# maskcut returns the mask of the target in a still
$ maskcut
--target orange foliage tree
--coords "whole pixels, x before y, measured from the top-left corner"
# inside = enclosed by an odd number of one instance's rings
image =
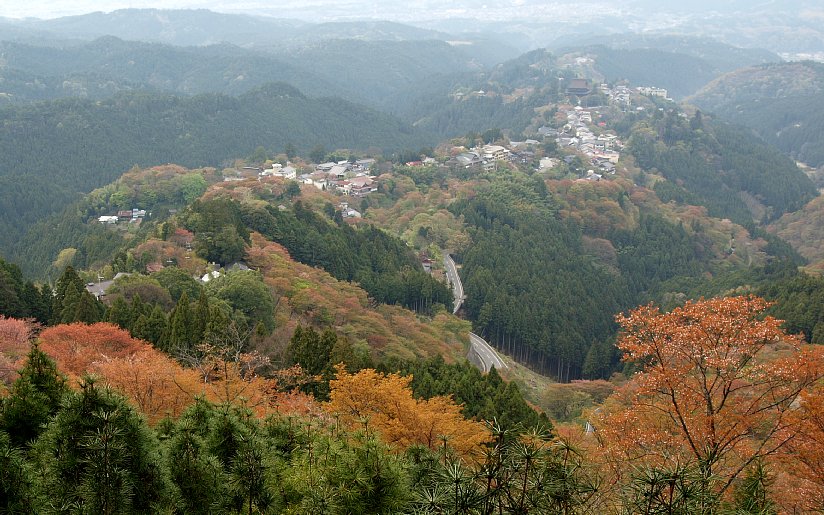
[[[193,396],[202,388],[197,371],[182,368],[178,363],[161,352],[151,348],[147,348],[129,356],[113,359],[105,359],[94,363],[89,370],[103,377],[108,384],[126,395],[147,418],[151,424],[167,416],[178,417],[194,401]]]
[[[92,363],[105,359],[113,359],[129,357],[146,348],[147,343],[132,337],[128,332],[113,324],[107,323],[97,323],[89,325],[80,323],[58,325],[48,328],[41,332],[39,339],[41,349],[55,360],[60,370],[71,378],[78,378],[91,369]]]
[[[277,392],[277,381],[259,376],[256,371],[261,363],[258,356],[242,353],[231,347],[221,348],[203,347],[195,368],[184,368],[179,363],[146,342],[131,337],[128,332],[112,324],[100,323],[89,325],[79,324],[59,325],[45,330],[40,334],[41,349],[53,358],[62,372],[76,379],[87,373],[99,374],[108,384],[124,393],[153,423],[166,416],[178,417],[199,395],[213,402],[243,405],[262,417],[276,410],[304,413],[315,410],[315,404],[310,397],[298,393],[288,394]]]
[[[30,348],[30,339],[32,335],[32,325],[27,321],[6,317],[0,314],[0,386],[4,385],[9,386],[16,378],[16,372],[20,367]]]
[[[650,305],[616,317],[623,330],[617,345],[625,353],[624,359],[639,365],[641,369],[600,411],[596,424],[599,436],[618,468],[641,464],[662,468],[694,465],[700,473],[701,481],[714,495],[723,497],[748,468],[781,452],[798,433],[800,420],[797,414],[800,394],[822,377],[822,347],[802,348],[800,338],[785,334],[778,319],[762,316],[769,303],[753,296],[696,300],[665,314]]]
[[[330,381],[330,401],[324,406],[327,412],[338,415],[342,423],[351,428],[362,427],[367,430],[373,429],[380,433],[385,442],[403,448],[416,444],[424,445],[433,450],[445,441],[455,450],[465,456],[471,455],[480,449],[481,445],[491,437],[483,424],[465,419],[460,412],[460,407],[450,397],[434,397],[427,400],[416,400],[409,385],[413,377],[394,374],[384,375],[372,369],[365,369],[350,375],[341,364],[336,369],[336,379]]]
[[[795,413],[800,426],[798,434],[788,445],[781,457],[788,475],[782,478],[782,487],[787,491],[786,500],[793,500],[789,505],[785,502],[783,508],[788,512],[824,512],[824,388],[819,387],[811,392],[805,392],[802,396],[799,409]]]

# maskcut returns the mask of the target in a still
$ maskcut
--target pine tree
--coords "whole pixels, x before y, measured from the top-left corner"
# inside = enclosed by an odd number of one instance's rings
[[[80,293],[79,299],[75,307],[74,313],[71,319],[63,323],[79,322],[91,324],[101,321],[105,316],[105,306],[100,302],[90,293],[84,288]]]
[[[208,514],[219,511],[226,496],[226,476],[219,461],[208,453],[205,443],[192,422],[186,419],[179,424],[167,445],[167,461],[172,481],[180,491],[183,513]]]
[[[56,283],[54,296],[52,300],[52,324],[61,323],[64,311],[67,303],[66,300],[67,295],[77,296],[72,300],[76,303],[79,298],[80,291],[86,289],[82,280],[71,265],[68,265],[61,276]],[[72,311],[70,309],[67,313]]]
[[[58,372],[55,364],[35,343],[29,352],[26,363],[19,373],[20,377],[13,383],[8,396],[2,402],[0,412],[0,430],[7,432],[13,446],[25,446],[35,439],[58,410],[63,396],[69,391],[65,380]]]
[[[156,305],[152,310],[150,315],[141,314],[138,319],[134,322],[133,327],[131,332],[133,336],[149,342],[157,347],[161,347],[163,338],[168,322],[166,316],[160,307]]]
[[[320,374],[328,367],[330,358],[331,352],[337,341],[337,336],[335,332],[329,329],[320,334],[311,327],[305,328],[298,326],[295,331],[288,347],[287,351],[291,356],[293,361],[301,366],[307,373],[315,375]]]
[[[209,309],[209,318],[204,335],[204,341],[205,341],[211,344],[215,344],[221,341],[226,333],[231,322],[229,318],[220,307],[214,306]]]
[[[130,307],[130,320],[135,321],[142,315],[149,315],[151,311],[151,306],[143,302],[140,296],[136,294],[132,299]]]
[[[109,308],[107,314],[107,321],[117,325],[122,328],[128,330],[132,329],[133,323],[137,320],[132,318],[131,308],[124,298],[122,296],[118,296]]]
[[[89,378],[84,378],[80,392],[67,394],[66,399],[60,410],[36,443],[33,450],[37,463],[35,483],[45,506],[76,506],[80,513],[151,513],[168,509],[174,502],[173,488],[159,451],[159,443],[142,418],[137,414],[124,397],[96,384]]]
[[[74,322],[77,311],[77,307],[80,302],[81,296],[81,290],[76,285],[69,283],[66,288],[61,301],[57,301],[58,297],[55,297],[55,301],[53,312],[60,317],[54,321],[55,324],[63,323],[64,324]]]
[[[204,289],[201,288],[199,296],[193,316],[193,330],[194,342],[199,343],[205,341],[205,338],[210,316],[210,310],[207,296]]]
[[[166,343],[168,350],[173,353],[187,353],[191,352],[197,343],[194,338],[194,330],[193,317],[187,293],[183,292],[178,302],[169,317],[167,334],[169,339]]]
[[[0,431],[0,513],[19,514],[35,514],[34,505],[33,488],[31,476],[26,467],[23,452],[13,447],[7,433]]]

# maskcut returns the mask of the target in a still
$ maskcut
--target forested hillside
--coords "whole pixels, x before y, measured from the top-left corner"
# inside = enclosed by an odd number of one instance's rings
[[[283,245],[294,260],[323,269],[339,280],[358,283],[377,302],[402,305],[418,312],[431,314],[449,304],[452,299],[448,288],[423,271],[416,256],[402,241],[370,225],[357,229],[344,222],[339,213],[331,220],[315,212],[298,199],[290,212],[271,205],[265,207],[215,199],[196,203],[182,216],[181,223],[195,234],[194,243],[199,253],[209,261],[226,265],[243,258],[243,235],[248,239],[248,230],[258,232],[267,238]],[[239,229],[227,232],[227,226]]]
[[[204,95],[188,98],[146,93],[123,94],[105,101],[64,100],[27,106],[8,107],[0,111],[0,204],[1,248],[8,248],[28,225],[58,211],[76,198],[78,192],[87,191],[110,182],[135,164],[145,166],[173,162],[191,167],[220,165],[239,156],[251,155],[258,146],[274,151],[282,151],[288,143],[305,152],[316,144],[331,148],[382,148],[387,150],[418,147],[427,141],[422,135],[395,118],[336,99],[311,99],[287,85],[270,85],[236,98],[218,95]]]
[[[292,65],[272,55],[256,52],[225,44],[205,47],[176,47],[155,43],[127,41],[111,36],[106,36],[91,42],[72,45],[48,46],[7,42],[0,43],[4,59],[3,76],[25,73],[29,80],[13,82],[4,81],[0,87],[6,102],[23,103],[28,101],[62,97],[94,98],[124,90],[149,89],[189,95],[207,93],[241,94],[267,83],[277,81],[286,82],[310,95],[319,96],[341,95],[341,90],[306,68]]]
[[[824,125],[824,104],[821,99],[824,88],[824,65],[812,62],[797,62],[766,65],[742,69],[723,76],[708,85],[688,100],[708,111],[716,113],[721,118],[749,127],[766,141],[774,145],[795,159],[816,167],[824,165]]]
[[[661,199],[705,206],[711,216],[729,218],[745,226],[754,218],[768,221],[779,217],[784,213],[798,210],[818,193],[811,180],[790,160],[761,143],[756,138],[739,128],[707,120],[698,111],[690,121],[673,110],[663,115],[659,114],[650,122],[643,122],[634,128],[629,143],[629,148],[642,170],[656,171],[668,179],[668,183],[655,183],[656,192]]]
[[[580,377],[587,352],[593,342],[606,340],[616,331],[610,313],[618,312],[628,306],[629,298],[626,282],[595,266],[592,260],[582,257],[581,235],[575,226],[556,220],[549,199],[522,187],[516,189],[500,183],[482,192],[470,202],[453,204],[451,210],[468,224],[472,244],[459,256],[463,264],[467,314],[475,321],[476,329],[507,354],[561,380]]]
[[[207,93],[239,95],[269,82],[285,82],[310,96],[321,97],[338,96],[347,100],[389,110],[405,107],[407,102],[418,95],[413,84],[420,80],[437,81],[444,75],[460,75],[480,70],[481,66],[460,47],[454,47],[443,41],[371,41],[339,40],[286,48],[279,46],[266,51],[239,47],[223,43],[200,47],[179,47],[162,44],[123,40],[113,36],[105,36],[90,42],[70,45],[55,43],[51,46],[8,42],[0,43],[4,66],[0,70],[0,98],[3,103],[22,103],[38,100],[68,97],[104,98],[120,91],[147,89],[189,95]]]

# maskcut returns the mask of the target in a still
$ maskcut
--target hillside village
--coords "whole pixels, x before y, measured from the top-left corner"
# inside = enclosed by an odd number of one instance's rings
[[[502,166],[527,167],[537,171],[554,170],[562,164],[572,165],[578,156],[584,167],[577,171],[577,180],[596,181],[615,174],[624,144],[614,132],[605,129],[606,123],[600,120],[602,108],[615,108],[625,112],[634,106],[639,111],[646,109],[642,97],[669,100],[665,89],[647,86],[632,88],[623,84],[614,85],[600,84],[595,90],[608,101],[608,106],[594,107],[566,104],[558,106],[554,124],[538,126],[532,138],[517,141],[504,138],[497,141],[469,148],[459,145],[448,147],[448,155],[432,156],[421,155],[420,159],[389,165],[372,157],[315,163],[272,162],[268,164],[240,166],[222,171],[224,183],[254,179],[259,181],[274,178],[314,187],[320,190],[333,192],[352,199],[362,198],[379,190],[380,175],[398,165],[410,167],[437,167],[448,172],[463,171],[483,173],[494,172]],[[149,213],[142,209],[136,207],[96,218],[99,223],[110,225],[121,223],[139,224]],[[337,206],[343,218],[359,219],[363,215],[344,200]],[[569,86],[580,94],[588,94],[591,88],[588,81],[578,79]],[[556,153],[548,153],[542,147],[549,142],[557,145]]]

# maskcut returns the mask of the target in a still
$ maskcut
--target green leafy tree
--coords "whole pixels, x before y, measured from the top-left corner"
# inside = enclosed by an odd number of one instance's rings
[[[207,183],[201,173],[191,173],[182,176],[179,180],[180,191],[183,201],[188,204],[192,202],[198,198],[206,191]]]
[[[245,242],[238,232],[236,228],[232,226],[224,226],[212,235],[203,237],[198,237],[196,243],[196,251],[199,256],[210,262],[226,265],[242,259],[245,252]]]
[[[289,180],[285,192],[285,196],[290,199],[300,196],[301,190],[300,184],[297,181]]]
[[[208,292],[218,299],[226,302],[231,308],[240,312],[247,318],[250,327],[255,327],[258,323],[262,323],[268,333],[275,328],[274,311],[274,301],[269,287],[264,283],[263,278],[259,272],[248,270],[230,271],[224,276],[209,282],[206,286]]]
[[[187,293],[190,299],[197,297],[200,289],[200,285],[196,279],[188,272],[178,267],[171,266],[152,274],[152,278],[156,280],[160,285],[168,291],[173,301],[177,302],[184,291]]]

